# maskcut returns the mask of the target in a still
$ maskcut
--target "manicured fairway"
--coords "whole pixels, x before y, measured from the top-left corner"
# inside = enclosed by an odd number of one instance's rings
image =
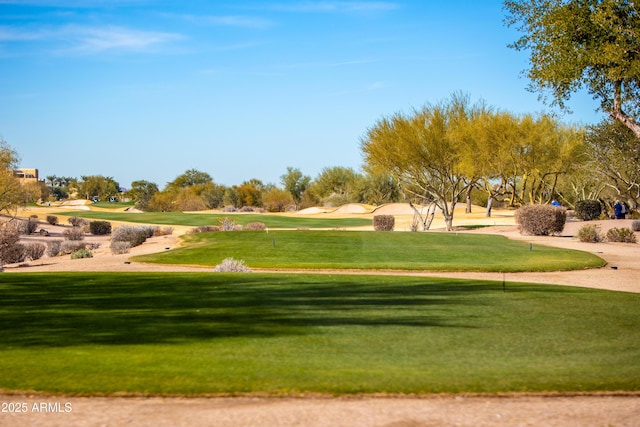
[[[510,240],[502,236],[461,233],[390,233],[367,231],[352,231],[277,230],[268,232],[216,232],[192,234],[184,237],[184,247],[166,252],[135,257],[135,261],[171,264],[185,264],[213,266],[230,257],[244,260],[249,267],[258,268],[329,269],[382,269],[460,271],[494,271],[498,272],[564,270],[591,268],[604,266],[604,261],[592,253],[548,247]]]
[[[171,212],[153,212],[135,213],[100,211],[84,211],[80,212],[57,212],[56,215],[68,216],[75,215],[91,220],[96,219],[112,221],[120,221],[147,224],[164,225],[197,226],[215,226],[219,224],[219,220],[226,218],[232,219],[236,224],[245,225],[251,222],[263,222],[268,228],[335,228],[365,226],[369,226],[373,223],[371,219],[357,218],[310,218],[306,217],[280,214],[260,214],[224,213],[218,214]]]
[[[107,393],[193,394],[259,392],[275,394],[302,392],[344,393],[375,392],[410,393],[459,392],[640,390],[640,295],[578,288],[508,283],[504,293],[502,283],[423,278],[329,275],[91,273],[23,274],[0,275],[0,389],[86,394]]]

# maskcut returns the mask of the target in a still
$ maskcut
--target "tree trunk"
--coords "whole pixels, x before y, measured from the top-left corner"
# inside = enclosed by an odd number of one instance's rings
[[[431,224],[434,218],[435,212],[435,205],[436,204],[432,203],[428,206],[426,215],[423,217],[421,210],[418,210],[409,200],[409,205],[414,211],[414,217],[416,216],[419,218],[423,228],[423,232],[429,230]]]
[[[491,195],[490,194],[487,202],[486,217],[491,217],[491,213],[493,201],[493,196]]]
[[[469,214],[472,213],[471,193],[473,186],[469,186],[466,193],[466,206],[465,213]]]
[[[614,93],[614,104],[612,109],[609,113],[611,118],[620,122],[632,131],[640,139],[640,124],[633,118],[629,116],[622,110],[621,99],[621,90],[622,82],[618,80],[615,84]]]

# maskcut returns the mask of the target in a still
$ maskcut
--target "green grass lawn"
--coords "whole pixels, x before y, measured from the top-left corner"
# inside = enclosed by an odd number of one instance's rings
[[[215,232],[184,235],[184,247],[161,253],[132,257],[135,261],[171,264],[184,264],[213,266],[230,257],[244,260],[246,265],[253,268],[336,269],[378,269],[464,271],[494,271],[498,272],[564,270],[600,267],[606,262],[592,253],[548,247],[510,240],[502,236],[458,233],[391,233],[364,231],[273,230],[268,232]]]
[[[197,226],[217,226],[220,220],[226,217],[234,220],[237,224],[244,225],[251,222],[263,222],[268,228],[338,228],[364,226],[372,225],[372,219],[356,218],[318,218],[298,217],[289,215],[277,214],[233,213],[216,214],[169,212],[147,212],[139,213],[96,211],[85,211],[72,213],[68,212],[56,212],[55,215],[67,216],[75,215],[92,220],[97,219],[111,221],[120,221],[147,224],[164,225]]]
[[[495,282],[406,277],[195,273],[187,274],[104,273],[4,274],[0,278],[0,389],[79,394],[126,393],[171,394],[241,393],[252,392],[275,394],[314,392],[337,394],[389,392],[402,393],[640,390],[640,295],[580,288],[507,283],[506,292]]]

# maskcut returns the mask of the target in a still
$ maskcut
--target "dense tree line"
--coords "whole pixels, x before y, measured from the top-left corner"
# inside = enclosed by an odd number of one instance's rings
[[[46,184],[31,189],[21,185],[12,173],[19,159],[17,152],[4,141],[0,142],[0,209],[6,213],[22,203],[71,197],[109,201],[111,197],[132,199],[138,209],[146,211],[195,211],[208,209],[261,210],[280,212],[314,206],[337,206],[353,202],[376,205],[406,200],[415,205],[439,207],[450,227],[457,202],[485,206],[488,217],[496,204],[513,208],[526,204],[544,204],[556,199],[571,209],[579,200],[601,200],[609,210],[614,199],[624,200],[631,210],[636,210],[640,201],[640,146],[634,133],[622,124],[611,119],[588,127],[567,126],[551,115],[516,115],[490,107],[481,101],[472,105],[468,96],[457,93],[449,99],[413,111],[409,114],[395,114],[380,120],[368,129],[360,141],[365,163],[362,172],[342,166],[326,167],[313,179],[296,168],[288,166],[278,185],[253,179],[231,186],[216,184],[209,173],[193,169],[185,171],[161,189],[156,183],[143,180],[134,181],[127,193],[122,193],[118,183],[112,178],[99,175],[83,176],[79,178],[47,176]]]

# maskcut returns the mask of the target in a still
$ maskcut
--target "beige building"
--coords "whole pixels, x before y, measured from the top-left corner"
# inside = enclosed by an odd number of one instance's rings
[[[24,168],[20,168],[15,170],[14,171],[14,175],[22,182],[39,182],[38,169]]]

